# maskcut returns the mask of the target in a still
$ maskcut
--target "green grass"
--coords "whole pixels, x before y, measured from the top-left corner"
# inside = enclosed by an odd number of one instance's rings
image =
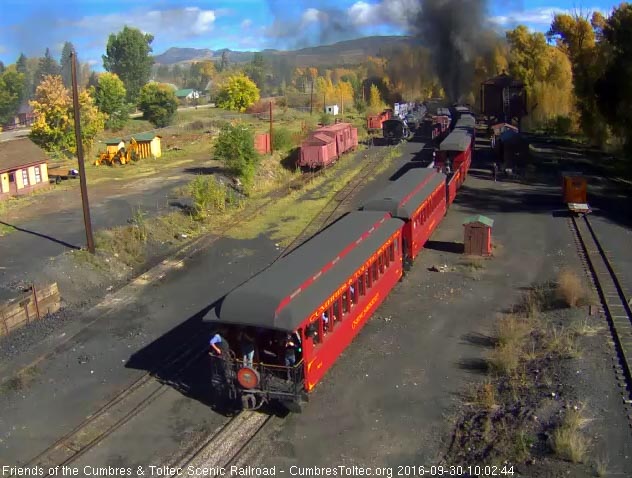
[[[263,233],[269,233],[271,239],[283,245],[289,244],[293,239],[299,235],[308,224],[322,209],[329,200],[348,182],[363,170],[363,164],[360,160],[347,170],[342,166],[348,166],[345,162],[338,163],[330,168],[299,191],[293,191],[283,198],[275,202],[259,215],[240,227],[229,232],[228,236],[237,239],[252,239]],[[393,158],[399,155],[400,150],[393,148],[386,156],[380,165],[368,179],[371,180],[389,167]],[[301,197],[312,192],[319,192],[318,197],[313,199],[305,199]],[[266,196],[258,196],[254,201],[261,201]],[[295,206],[300,200],[300,207]]]

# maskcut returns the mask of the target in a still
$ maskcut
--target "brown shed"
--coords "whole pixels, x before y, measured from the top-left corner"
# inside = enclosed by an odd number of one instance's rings
[[[494,221],[486,216],[478,215],[467,217],[463,224],[465,226],[464,237],[464,250],[465,254],[471,255],[490,256],[492,251],[491,236],[491,231]]]
[[[567,204],[570,203],[576,203],[583,204],[587,203],[587,179],[580,174],[582,173],[562,173],[563,181],[562,189],[563,195],[563,202]]]

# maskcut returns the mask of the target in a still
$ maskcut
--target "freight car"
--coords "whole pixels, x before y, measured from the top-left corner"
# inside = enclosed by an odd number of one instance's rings
[[[338,123],[334,125],[320,127],[311,133],[307,139],[301,144],[298,166],[312,169],[319,168],[328,166],[340,158],[342,154],[356,149],[358,145],[358,139],[357,128],[353,127],[350,123]]]
[[[396,180],[357,211],[349,213],[259,274],[232,291],[204,319],[214,330],[213,341],[222,344],[218,354],[210,352],[211,381],[215,391],[239,403],[246,409],[255,409],[271,401],[279,402],[298,412],[310,393],[402,277],[405,263],[410,265],[436,228],[466,175],[471,161],[471,138],[467,131],[456,130],[441,143],[440,156],[451,159],[455,171],[446,176],[432,169],[412,169]]]

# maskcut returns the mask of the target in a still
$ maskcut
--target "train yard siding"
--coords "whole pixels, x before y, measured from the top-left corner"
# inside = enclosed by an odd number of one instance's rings
[[[273,260],[280,251],[264,235],[252,240],[222,239],[187,263],[186,267],[172,273],[156,285],[147,289],[133,303],[111,313],[81,332],[77,338],[65,345],[50,359],[38,365],[28,383],[7,387],[0,394],[0,463],[24,463],[71,429],[111,397],[136,379],[169,351],[182,343],[177,338],[179,332],[201,318],[198,313]],[[145,462],[155,452],[162,457],[173,441],[167,440],[138,441],[130,459]],[[423,143],[410,143],[405,146],[403,155],[371,185],[373,195],[387,181],[389,177],[423,147]],[[170,415],[154,415],[154,430],[163,425],[162,434],[177,436],[178,407],[174,404]],[[203,394],[209,390],[197,388],[204,369],[197,369],[198,383],[186,382],[183,386],[191,386],[190,398],[206,403]],[[168,402],[171,396],[177,401],[182,395],[174,392],[160,399]],[[130,357],[139,350],[142,354],[129,363]],[[211,419],[207,426],[212,428],[215,422]],[[205,413],[215,414],[207,407]],[[154,450],[152,444],[160,449]]]

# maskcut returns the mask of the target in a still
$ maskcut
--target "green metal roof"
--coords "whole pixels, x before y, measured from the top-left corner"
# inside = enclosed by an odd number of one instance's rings
[[[120,138],[114,138],[112,139],[106,140],[103,142],[107,145],[118,145],[124,139]]]
[[[465,225],[477,222],[485,225],[489,227],[493,227],[494,221],[494,220],[485,216],[481,215],[474,215],[466,218],[462,225]]]
[[[137,141],[150,141],[154,139],[155,137],[159,137],[161,136],[154,134],[156,133],[140,133],[138,134],[132,135],[131,137]]]
[[[185,97],[187,96],[195,90],[193,89],[182,89],[175,91],[176,98],[177,97]]]

